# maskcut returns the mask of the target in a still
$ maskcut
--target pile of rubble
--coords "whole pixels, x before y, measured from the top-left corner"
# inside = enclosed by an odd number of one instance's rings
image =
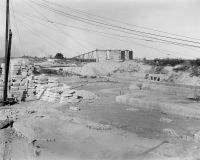
[[[17,59],[12,59],[10,63],[10,70],[8,88],[8,97],[10,98],[14,98],[18,101],[34,100],[39,99],[47,87],[57,86],[59,82],[54,78],[48,77],[44,75],[36,76],[33,75],[34,65],[30,63],[30,61],[26,59],[22,59],[21,58]],[[5,64],[3,63],[2,62],[1,67],[0,84],[0,98],[4,97],[3,96],[3,87],[4,79],[5,73],[4,75],[5,69]]]
[[[163,128],[163,133],[166,133],[168,136],[173,137],[179,138],[179,136],[175,131],[174,129],[169,128],[165,128],[164,130]]]
[[[81,101],[82,100],[93,100],[97,98],[97,96],[91,92],[86,91],[82,90],[77,90],[71,89],[71,87],[64,84],[60,84],[60,86],[47,88],[41,98],[41,100],[53,103],[76,103]]]
[[[98,123],[92,122],[88,122],[90,123],[86,124],[86,127],[90,129],[99,130],[111,130],[112,129],[111,125],[107,124]]]
[[[18,102],[23,101],[27,101],[39,99],[49,102],[56,103],[74,103],[78,102],[82,99],[89,100],[98,98],[93,93],[85,91],[79,91],[71,89],[71,87],[59,82],[56,78],[52,77],[49,77],[45,75],[34,76],[33,74],[34,66],[26,59],[12,59],[11,61],[9,78],[8,91],[8,97],[11,98],[15,98]],[[2,73],[0,77],[0,97],[3,97],[3,86],[4,78],[5,64],[1,64],[2,72]]]

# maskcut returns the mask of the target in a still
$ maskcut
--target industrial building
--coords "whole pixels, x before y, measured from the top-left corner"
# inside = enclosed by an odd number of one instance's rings
[[[73,58],[79,61],[86,61],[99,62],[108,60],[119,61],[132,60],[133,58],[133,51],[129,50],[100,50],[96,49],[96,50],[88,52],[89,53],[85,53],[74,57]]]

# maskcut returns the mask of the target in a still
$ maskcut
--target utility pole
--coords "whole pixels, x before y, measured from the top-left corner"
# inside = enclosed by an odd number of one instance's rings
[[[4,71],[5,69],[4,82],[4,93],[3,97],[4,105],[6,104],[7,99],[7,95],[8,81],[9,67],[10,57],[10,53],[8,53],[8,47],[10,42],[11,45],[11,39],[9,38],[12,38],[12,34],[10,30],[10,36],[9,33],[9,24],[10,18],[9,11],[10,13],[9,8],[9,0],[6,0],[6,23],[5,38],[5,67]]]

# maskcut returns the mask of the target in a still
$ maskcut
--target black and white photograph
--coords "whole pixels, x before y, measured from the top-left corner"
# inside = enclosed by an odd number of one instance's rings
[[[200,17],[200,0],[194,0],[0,0],[0,160],[200,160]]]

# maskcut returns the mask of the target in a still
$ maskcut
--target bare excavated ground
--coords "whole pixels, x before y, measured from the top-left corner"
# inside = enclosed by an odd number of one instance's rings
[[[116,97],[125,94],[133,94],[128,88],[128,83],[120,83],[116,84],[108,83],[97,83],[93,84],[90,84],[81,88],[92,91],[98,95],[99,99],[94,103],[85,103],[79,104],[81,111],[72,113],[82,118],[86,118],[94,121],[106,124],[110,124],[116,127],[133,133],[137,133],[138,136],[149,138],[154,138],[164,140],[172,137],[166,137],[166,134],[163,133],[163,129],[170,128],[174,130],[181,136],[187,135],[188,137],[193,132],[199,129],[199,124],[200,120],[195,117],[181,116],[175,112],[177,108],[175,108],[174,114],[169,114],[161,110],[147,106],[148,104],[144,107],[139,104],[134,103],[124,104],[120,104],[115,101]],[[194,104],[197,108],[198,103],[187,100],[183,98],[175,101],[178,97],[178,92],[175,96],[171,88],[171,92],[170,96],[164,98],[169,104],[171,98],[172,101],[171,105],[176,107],[177,104],[188,105],[187,107],[191,109],[191,111]],[[160,100],[164,103],[159,97],[163,97],[159,92],[156,95],[155,92],[150,91],[147,96],[147,91],[134,91],[134,94],[138,96],[141,92],[146,94],[146,96],[143,100],[142,97],[138,98],[146,102],[146,98],[152,100],[154,96],[154,101],[158,102]],[[160,121],[163,118],[167,118],[173,121],[169,123]],[[170,112],[173,113],[173,107]],[[175,91],[177,92],[177,88]],[[187,113],[184,114],[187,115]]]
[[[155,89],[153,90],[129,90],[130,80],[122,80],[119,82],[95,82],[95,79],[85,81],[75,78],[67,79],[63,79],[64,82],[79,87],[76,89],[84,89],[95,93],[98,97],[97,99],[78,103],[65,105],[48,103],[43,101],[35,101],[14,105],[12,109],[6,111],[0,114],[7,114],[13,111],[12,115],[16,120],[12,129],[1,130],[1,142],[2,159],[22,160],[33,159],[49,160],[82,159],[150,159],[178,159],[197,160],[200,156],[200,146],[193,134],[200,129],[199,125],[200,121],[199,119],[182,115],[170,114],[174,112],[163,112],[160,108],[148,107],[147,102],[145,107],[140,107],[144,103],[139,104],[129,103],[120,103],[116,102],[116,96],[131,95],[145,102],[154,101],[165,103],[170,103],[171,105],[182,104],[186,107],[196,107],[200,104],[185,99],[182,95],[187,95],[187,88],[180,92],[176,89],[163,86],[164,90]],[[81,109],[78,111],[70,110],[71,105]],[[162,89],[162,86],[157,87]]]

